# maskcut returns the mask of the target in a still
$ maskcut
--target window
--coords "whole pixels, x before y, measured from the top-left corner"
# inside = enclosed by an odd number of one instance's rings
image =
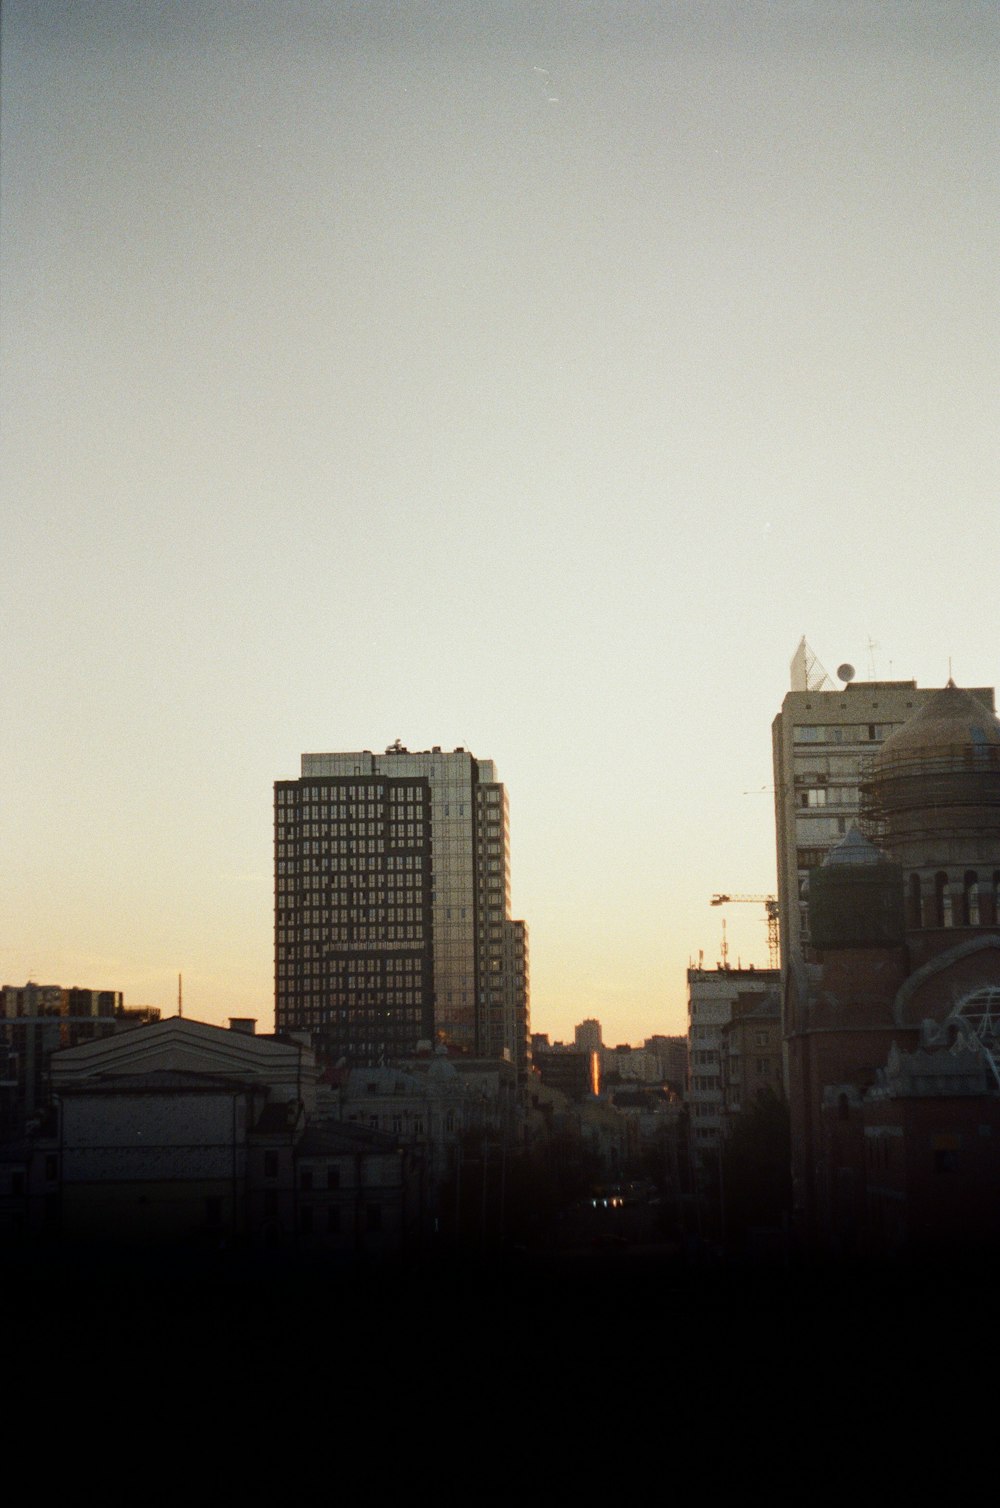
[[[946,873],[942,871],[935,874],[934,909],[935,913],[934,924],[939,927],[946,927],[951,925],[951,899],[948,887],[948,878]]]
[[[921,877],[916,873],[912,873],[909,878],[909,890],[907,906],[907,920],[908,926],[914,929],[920,928],[922,924]]]
[[[311,1168],[302,1168],[300,1172],[300,1189],[307,1191],[311,1191],[313,1187],[313,1174]]]
[[[268,1178],[277,1178],[279,1166],[278,1153],[275,1151],[267,1151],[264,1155],[264,1175]]]

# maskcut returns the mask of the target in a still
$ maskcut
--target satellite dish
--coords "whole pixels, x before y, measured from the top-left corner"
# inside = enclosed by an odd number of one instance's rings
[[[836,673],[839,680],[846,684],[851,682],[854,678],[856,673],[854,666],[846,662],[839,666]]]

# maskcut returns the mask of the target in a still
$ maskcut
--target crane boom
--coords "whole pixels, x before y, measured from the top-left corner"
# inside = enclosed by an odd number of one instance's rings
[[[767,916],[769,959],[771,968],[779,967],[779,907],[777,898],[773,895],[716,893],[711,899],[712,906],[719,906],[731,903],[747,903],[764,904]]]

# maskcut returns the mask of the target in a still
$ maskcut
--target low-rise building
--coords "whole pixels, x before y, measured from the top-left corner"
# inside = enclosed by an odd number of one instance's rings
[[[317,1066],[309,1046],[254,1034],[247,1019],[237,1018],[229,1030],[196,1021],[174,1018],[55,1052],[51,1064],[53,1100],[32,1134],[7,1143],[0,1154],[0,1221],[6,1230],[65,1242],[208,1247],[260,1244],[354,1256],[378,1256],[399,1251],[408,1236],[408,1159],[397,1139],[366,1126],[323,1123],[317,1116]]]
[[[732,1018],[722,1029],[721,1063],[725,1121],[730,1122],[735,1117],[751,1109],[761,1095],[772,1094],[782,1098],[782,1033],[780,991],[775,990],[764,994],[740,992],[734,1004]]]

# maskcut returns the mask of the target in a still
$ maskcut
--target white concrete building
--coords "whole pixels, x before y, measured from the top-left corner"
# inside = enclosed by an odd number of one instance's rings
[[[714,1151],[719,1145],[725,1122],[725,1087],[723,1057],[728,1051],[724,1029],[732,1019],[737,998],[741,996],[764,995],[778,986],[781,977],[778,969],[720,968],[714,970],[688,968],[688,1102],[693,1150],[696,1155]]]

